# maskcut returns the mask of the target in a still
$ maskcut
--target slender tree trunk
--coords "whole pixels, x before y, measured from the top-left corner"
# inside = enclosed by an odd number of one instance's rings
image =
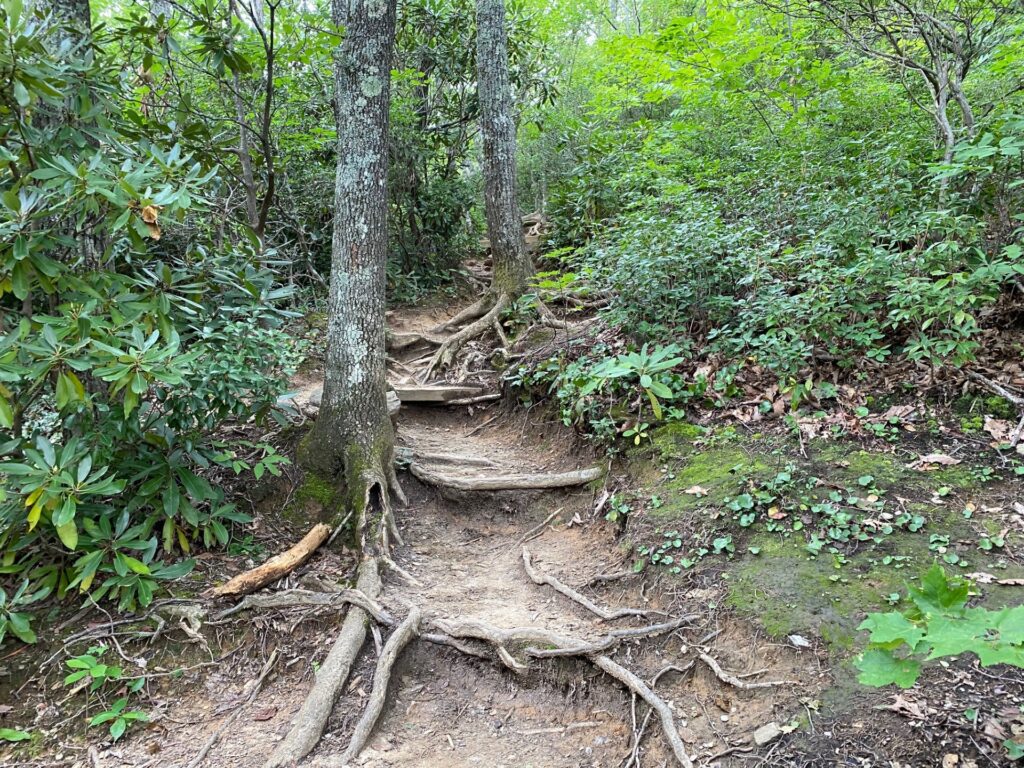
[[[493,262],[492,290],[499,295],[515,298],[525,292],[533,267],[526,252],[522,229],[522,220],[516,197],[516,131],[509,74],[504,0],[477,0],[477,73],[483,143],[483,164],[486,217]]]
[[[335,22],[344,26],[345,36],[336,56],[335,86],[338,105],[338,144],[325,384],[321,408],[314,427],[303,444],[300,459],[306,467],[331,477],[343,474],[350,502],[366,544],[373,546],[380,517],[387,513],[388,486],[394,482],[393,457],[394,436],[386,405],[385,351],[385,268],[388,236],[386,187],[388,121],[390,93],[390,69],[395,36],[395,0],[334,0]],[[368,512],[384,514],[365,521]]]

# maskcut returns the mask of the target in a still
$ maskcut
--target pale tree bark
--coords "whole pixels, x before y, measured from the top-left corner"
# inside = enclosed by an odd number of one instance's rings
[[[492,290],[499,296],[505,295],[514,300],[526,290],[533,268],[526,251],[522,230],[522,220],[517,201],[516,156],[516,130],[509,73],[507,37],[504,0],[477,0],[477,68],[483,144],[483,167],[486,217],[493,262]]]
[[[385,332],[385,269],[388,233],[386,188],[388,119],[390,95],[390,71],[395,34],[395,0],[334,0],[334,21],[346,29],[336,57],[335,86],[338,109],[337,163],[325,383],[321,407],[314,427],[303,443],[300,458],[307,468],[332,477],[343,475],[348,497],[364,546],[372,552],[387,531],[380,525],[389,519],[388,488],[398,492],[393,469],[394,435],[386,405]]]

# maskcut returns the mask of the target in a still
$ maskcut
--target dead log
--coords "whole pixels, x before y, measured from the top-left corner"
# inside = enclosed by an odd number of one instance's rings
[[[359,607],[351,605],[334,644],[319,670],[312,689],[305,700],[288,733],[265,764],[263,768],[286,768],[294,765],[312,751],[321,738],[338,695],[366,638],[368,614]],[[360,564],[356,589],[371,600],[376,600],[380,593],[381,587],[377,559],[367,558]]]
[[[561,473],[552,473],[492,475],[481,476],[447,473],[413,462],[410,466],[410,470],[414,477],[427,484],[441,488],[462,491],[495,491],[555,489],[583,485],[601,477],[603,470],[597,467]]]
[[[255,591],[283,577],[302,564],[326,541],[331,532],[331,528],[319,522],[304,536],[302,540],[288,550],[273,557],[261,565],[234,577],[221,586],[213,588],[211,594],[218,597],[244,595]]]

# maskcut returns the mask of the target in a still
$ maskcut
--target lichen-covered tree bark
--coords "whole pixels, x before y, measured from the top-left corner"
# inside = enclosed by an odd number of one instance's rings
[[[395,32],[395,0],[334,0],[334,20],[346,30],[336,55],[335,86],[338,109],[338,140],[327,346],[323,400],[315,425],[303,444],[300,459],[306,467],[329,477],[343,476],[357,527],[369,547],[375,545],[379,523],[388,515],[388,489],[395,486],[393,464],[393,430],[386,407],[385,348],[385,266],[387,242],[387,201],[385,188],[391,63]]]
[[[478,90],[481,113],[480,122],[483,141],[483,168],[486,217],[493,262],[492,291],[499,296],[505,295],[514,299],[525,291],[533,269],[526,251],[522,230],[522,221],[517,201],[516,168],[516,130],[509,73],[506,19],[504,0],[476,0],[477,29],[477,62]]]
[[[91,27],[91,14],[89,0],[52,0],[50,7],[55,14],[79,28],[83,32],[87,34]],[[46,4],[38,0],[33,3],[27,3],[28,7],[46,8]]]

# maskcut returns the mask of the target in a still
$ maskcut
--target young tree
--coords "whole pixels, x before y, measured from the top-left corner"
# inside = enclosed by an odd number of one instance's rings
[[[510,303],[524,293],[534,269],[526,249],[522,229],[522,220],[517,201],[516,156],[516,129],[509,72],[505,0],[476,0],[477,37],[477,87],[480,104],[480,121],[483,144],[483,168],[486,220],[493,264],[492,280],[488,292],[476,303],[439,328],[444,329],[473,318],[479,318],[443,342],[428,366],[427,375],[440,366],[448,365],[466,341],[490,329]]]
[[[393,467],[393,431],[386,404],[385,333],[385,270],[387,250],[387,201],[385,188],[391,61],[395,30],[395,3],[391,0],[334,0],[335,22],[344,27],[344,38],[337,55],[335,73],[338,122],[337,159],[325,385],[321,408],[313,429],[304,441],[301,458],[307,468],[333,478],[342,474],[357,525],[371,547],[376,540],[378,521],[364,519],[371,508],[388,518],[388,488],[397,489]]]

